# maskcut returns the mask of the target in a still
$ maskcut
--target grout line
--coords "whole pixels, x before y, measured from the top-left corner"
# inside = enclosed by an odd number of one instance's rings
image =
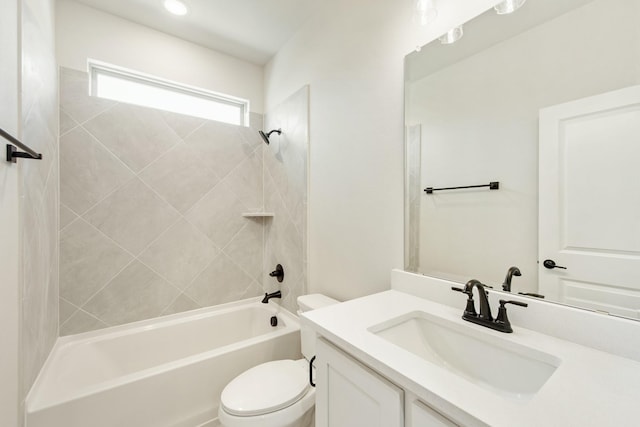
[[[117,155],[110,149],[95,135],[91,131],[84,127],[84,124],[81,126],[84,131],[91,136],[93,140],[94,140],[105,150],[118,162],[125,168],[135,176],[138,174]]]
[[[249,273],[244,267],[244,266],[236,262],[234,259],[226,250],[229,246],[242,231],[250,226],[246,223],[229,241],[224,247],[221,251],[226,256],[249,277],[253,280],[257,281],[253,274]],[[263,250],[262,257],[264,261],[264,252]]]
[[[61,132],[60,126],[59,129],[59,133],[58,137],[59,139],[81,126],[75,119],[60,106],[59,105],[59,110],[66,115],[72,120],[74,125],[69,129],[63,132]]]
[[[231,174],[239,170],[242,165],[246,162],[251,162],[251,157],[255,155],[258,148],[255,150],[244,159],[221,180],[227,182],[227,179],[230,179]],[[227,186],[234,195],[241,203],[245,209],[250,210],[256,208],[251,208],[247,206],[244,202],[243,198],[234,190],[232,186],[227,183]],[[264,200],[264,185],[262,185],[263,191],[262,190]],[[262,202],[262,209],[264,206],[264,202]],[[261,183],[264,184],[264,181]]]
[[[183,293],[182,290],[180,293],[179,291],[175,298],[173,298],[171,302],[165,307],[162,309],[159,316],[155,316],[157,317],[165,315],[166,311],[172,306]]]
[[[182,292],[186,295],[186,291],[191,288],[194,283],[213,263],[222,253],[222,251],[220,251],[216,256],[212,258],[200,272],[194,276],[191,280],[185,287]],[[196,301],[192,299],[194,302]]]
[[[202,119],[201,119],[203,122],[185,135],[184,138],[180,138],[186,143],[186,139],[188,138],[196,132],[203,127],[209,122],[212,120]],[[179,113],[175,113],[173,114],[177,114]],[[192,117],[194,116],[190,116],[188,117]]]
[[[77,125],[74,129],[80,126],[83,127],[85,126],[83,125],[112,109],[118,105],[123,104],[116,101],[106,100],[102,98],[93,97],[89,95],[86,96],[91,99],[96,98],[100,100],[100,102],[112,102],[113,104],[107,107],[106,107],[96,114],[83,121],[76,120],[72,115],[65,110],[65,113],[75,121]]]
[[[129,262],[121,269],[114,275],[109,278],[101,287],[98,291],[91,295],[91,297],[84,302],[81,307],[84,307],[85,304],[99,292],[107,286],[112,280],[132,263],[135,261],[139,262],[156,274],[161,278],[177,288],[180,289],[180,288],[161,274],[151,267],[138,258],[139,257],[132,253],[92,224],[85,220],[84,218],[80,217],[79,219],[88,225],[113,244],[117,246],[117,248],[121,250],[132,257],[131,261]],[[165,232],[179,221],[179,217],[174,224],[173,224],[162,233],[158,237],[162,236]],[[146,249],[141,252],[142,254]]]
[[[73,316],[75,316],[78,312],[82,312],[106,326],[99,328],[98,329],[103,329],[103,328],[111,326],[107,323],[81,308],[78,308],[73,314],[73,315],[59,326],[60,330],[62,330],[67,323],[69,323]],[[90,329],[86,331],[84,332],[87,332],[92,331],[97,329]],[[74,334],[67,334],[70,335],[76,335]],[[79,333],[83,333],[81,332],[78,332],[75,334]]]
[[[61,201],[59,199],[59,206],[65,208],[71,212],[72,212],[75,217],[66,225],[58,230],[59,233],[66,229],[78,219],[81,217],[74,211]]]
[[[111,277],[95,292],[81,304],[80,308],[84,310],[87,304],[103,290],[119,275],[131,265],[135,262],[135,259],[132,259],[127,263],[120,269]]]

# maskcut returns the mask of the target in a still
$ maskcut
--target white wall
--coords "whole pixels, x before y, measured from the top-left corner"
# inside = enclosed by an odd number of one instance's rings
[[[249,99],[252,112],[263,113],[263,67],[206,48],[75,2],[68,0],[57,0],[57,55],[59,65],[82,71],[87,71],[87,59],[91,58],[178,82],[247,99]]]
[[[14,226],[3,226],[0,230],[0,269],[2,276],[0,288],[0,352],[0,425],[10,427],[18,425],[19,403],[18,397],[19,381],[19,294],[18,261],[19,247],[18,207],[19,203],[17,166],[6,162],[1,157],[0,162],[0,224]],[[0,0],[0,59],[0,110],[0,128],[14,135],[19,135],[19,100],[18,13],[18,0]],[[0,138],[0,146],[4,153],[5,141]]]
[[[321,292],[340,299],[348,299],[388,289],[390,268],[403,266],[403,57],[416,46],[425,44],[450,28],[473,17],[499,1],[492,0],[473,1],[457,0],[440,1],[440,16],[432,28],[419,34],[411,22],[412,1],[408,0],[353,0],[349,1],[327,0],[314,14],[314,18],[291,39],[265,67],[265,103],[267,111],[304,84],[310,85],[309,292]]]

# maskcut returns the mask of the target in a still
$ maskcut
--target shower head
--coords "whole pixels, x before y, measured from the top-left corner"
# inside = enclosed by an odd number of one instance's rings
[[[272,133],[277,133],[279,136],[282,132],[281,129],[276,129],[278,130],[272,130],[265,134],[263,131],[259,131],[259,133],[262,138],[266,144],[269,144],[270,143],[269,139]]]

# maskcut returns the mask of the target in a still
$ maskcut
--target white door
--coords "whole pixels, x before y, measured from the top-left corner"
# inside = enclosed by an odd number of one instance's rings
[[[539,270],[540,292],[552,300],[640,319],[640,85],[547,108],[540,110],[539,179]],[[546,260],[550,260],[560,267],[552,268]]]

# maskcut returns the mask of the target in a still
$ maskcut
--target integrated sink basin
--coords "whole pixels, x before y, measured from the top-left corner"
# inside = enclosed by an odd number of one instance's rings
[[[458,323],[424,312],[413,312],[371,327],[368,330],[383,339],[431,363],[439,366],[479,386],[507,397],[522,400],[528,400],[536,394],[553,374],[560,364],[560,359],[551,355],[498,336],[489,330],[485,330],[480,326]]]

